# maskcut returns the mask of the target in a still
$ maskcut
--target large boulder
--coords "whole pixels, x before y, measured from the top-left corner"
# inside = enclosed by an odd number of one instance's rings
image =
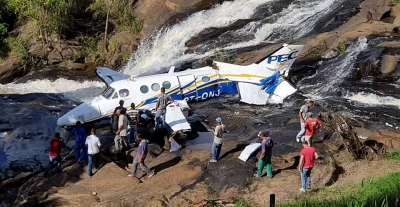
[[[48,55],[50,51],[48,47],[47,47],[43,44],[35,44],[31,46],[29,50],[29,54],[30,54],[35,57],[44,58]]]
[[[400,4],[397,4],[391,8],[390,11],[390,16],[395,17],[396,17],[400,16]]]
[[[4,61],[0,63],[0,83],[2,84],[10,82],[14,79],[16,74],[19,72],[17,69],[20,66],[21,62],[21,58],[17,57],[9,57]]]
[[[51,65],[52,64],[56,64],[62,62],[63,59],[61,53],[56,50],[54,50],[50,52],[47,58],[48,59],[48,63]]]
[[[382,58],[381,72],[384,74],[390,73],[391,72],[395,69],[397,65],[398,57],[393,55],[384,55]]]
[[[389,11],[391,10],[393,4],[391,0],[365,0],[361,5],[362,11],[368,11],[371,16],[370,17],[371,20],[380,21],[383,15],[384,14]]]

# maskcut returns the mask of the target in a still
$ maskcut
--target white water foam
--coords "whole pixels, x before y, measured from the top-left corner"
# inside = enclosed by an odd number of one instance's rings
[[[335,8],[342,0],[331,0],[309,1],[299,0],[291,3],[288,8],[285,9],[281,12],[273,15],[272,18],[277,17],[276,21],[273,23],[267,23],[258,28],[255,34],[255,38],[250,41],[232,44],[224,49],[233,49],[256,45],[264,41],[271,42],[276,42],[291,38],[294,39],[299,38],[307,34],[314,28],[315,24],[319,19],[327,14]],[[276,33],[281,34],[277,37],[272,37],[270,36]]]
[[[69,80],[62,78],[55,81],[45,80],[39,80],[29,81],[26,83],[12,83],[4,85],[0,85],[0,90],[5,91],[5,93],[17,93],[21,94],[30,93],[58,93],[63,94],[67,98],[76,101],[83,102],[89,100],[89,99],[98,95],[104,90],[105,86],[104,82],[94,81],[88,81],[78,82],[73,80]]]
[[[206,28],[215,27],[223,27],[228,26],[237,20],[242,19],[249,19],[257,9],[255,8],[273,0],[236,0],[234,1],[226,1],[222,4],[218,5],[212,9],[198,12],[190,16],[188,19],[165,30],[159,31],[154,37],[147,41],[142,42],[137,51],[133,54],[124,70],[124,73],[136,75],[146,72],[157,72],[161,67],[165,67],[184,60],[189,60],[195,57],[197,58],[202,55],[196,54],[185,54],[186,48],[185,43]]]
[[[344,98],[361,103],[367,105],[385,105],[398,106],[400,109],[400,100],[390,96],[380,96],[375,94],[369,93],[368,93],[361,92],[357,93],[345,96]]]
[[[337,58],[333,60],[328,61],[320,67],[315,75],[303,79],[299,82],[300,88],[302,91],[307,93],[306,96],[313,99],[321,99],[331,95],[337,95],[332,93],[338,92],[338,85],[343,82],[345,78],[352,72],[352,66],[358,55],[361,51],[365,50],[368,46],[366,37],[360,37],[357,42],[350,46],[346,52]],[[309,80],[313,80],[312,82]]]
[[[206,57],[212,55],[212,51],[202,54],[193,53],[189,54],[185,54],[186,48],[185,43],[204,29],[212,27],[225,27],[240,19],[247,19],[251,17],[258,7],[272,0],[238,0],[230,2],[226,2],[210,10],[198,12],[194,14],[184,21],[157,33],[152,39],[142,42],[137,51],[131,57],[123,72],[134,76],[143,73],[157,73],[161,68],[170,66],[180,62]],[[254,33],[256,27],[260,28],[255,32],[255,37],[252,41],[235,43],[220,49],[235,49],[259,44],[265,41],[270,41],[268,38],[274,33],[282,33],[276,41],[285,39],[285,37],[298,38],[308,33],[314,26],[317,20],[331,11],[343,0],[296,0],[286,9],[279,13],[272,15],[271,20],[276,18],[275,23],[267,23],[259,27],[260,22],[251,22],[241,29],[237,30],[235,34],[241,36]]]

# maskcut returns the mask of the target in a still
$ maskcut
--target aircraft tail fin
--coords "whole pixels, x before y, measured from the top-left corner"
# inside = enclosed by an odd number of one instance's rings
[[[305,46],[301,45],[294,45],[284,44],[283,46],[279,48],[270,55],[255,63],[259,65],[260,65],[264,68],[275,71],[284,71],[289,69],[294,62],[296,60],[297,56],[303,48]]]

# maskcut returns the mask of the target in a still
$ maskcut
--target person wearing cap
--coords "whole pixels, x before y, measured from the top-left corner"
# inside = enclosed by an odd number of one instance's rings
[[[219,116],[216,120],[216,125],[215,129],[212,129],[214,133],[214,139],[212,147],[212,160],[211,158],[210,162],[216,162],[218,161],[222,146],[223,142],[222,140],[224,132],[226,131],[226,128],[224,124],[222,124],[222,120]]]
[[[155,125],[155,129],[157,130],[165,127],[165,120],[166,108],[168,104],[168,102],[172,103],[175,101],[167,94],[165,94],[165,89],[163,86],[161,89],[161,95],[158,97],[156,105],[156,110]],[[160,124],[161,122],[161,127],[159,126]]]
[[[274,144],[273,140],[269,137],[269,131],[264,130],[259,132],[258,137],[263,140],[261,144],[262,149],[261,154],[258,161],[258,169],[257,174],[253,175],[256,177],[261,178],[262,176],[263,168],[265,167],[267,171],[267,176],[271,178],[273,177],[272,168],[272,163],[271,159],[272,155],[272,149],[274,145]]]
[[[297,142],[300,142],[300,139],[304,136],[305,132],[304,124],[307,118],[306,119],[306,115],[310,108],[312,108],[314,106],[314,102],[310,100],[306,102],[306,104],[301,107],[299,112],[298,114],[300,119],[301,129],[299,133],[297,134],[296,138]]]
[[[309,111],[306,115],[307,119],[305,123],[304,122],[304,127],[306,131],[305,134],[305,139],[308,143],[309,146],[312,146],[312,137],[316,132],[317,128],[321,127],[322,126],[322,122],[318,119],[317,118],[313,118],[313,114],[310,112]]]
[[[314,147],[309,146],[307,141],[303,140],[302,142],[303,148],[300,153],[300,159],[298,169],[300,171],[301,175],[301,180],[302,186],[299,190],[302,192],[306,192],[306,189],[311,189],[311,172],[314,166],[314,159],[318,159],[318,155]]]

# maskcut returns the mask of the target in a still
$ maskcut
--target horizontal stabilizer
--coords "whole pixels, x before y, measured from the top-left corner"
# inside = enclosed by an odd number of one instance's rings
[[[186,109],[187,104],[184,100],[182,101],[176,101],[173,103],[167,106],[166,110],[165,121],[169,126],[171,128],[173,132],[183,130],[190,130],[191,128],[185,117],[185,116],[182,111]]]
[[[116,81],[129,79],[131,76],[127,74],[123,74],[113,70],[109,68],[103,67],[97,67],[96,69],[96,73],[98,77],[104,81],[107,85],[110,85],[111,83]]]

